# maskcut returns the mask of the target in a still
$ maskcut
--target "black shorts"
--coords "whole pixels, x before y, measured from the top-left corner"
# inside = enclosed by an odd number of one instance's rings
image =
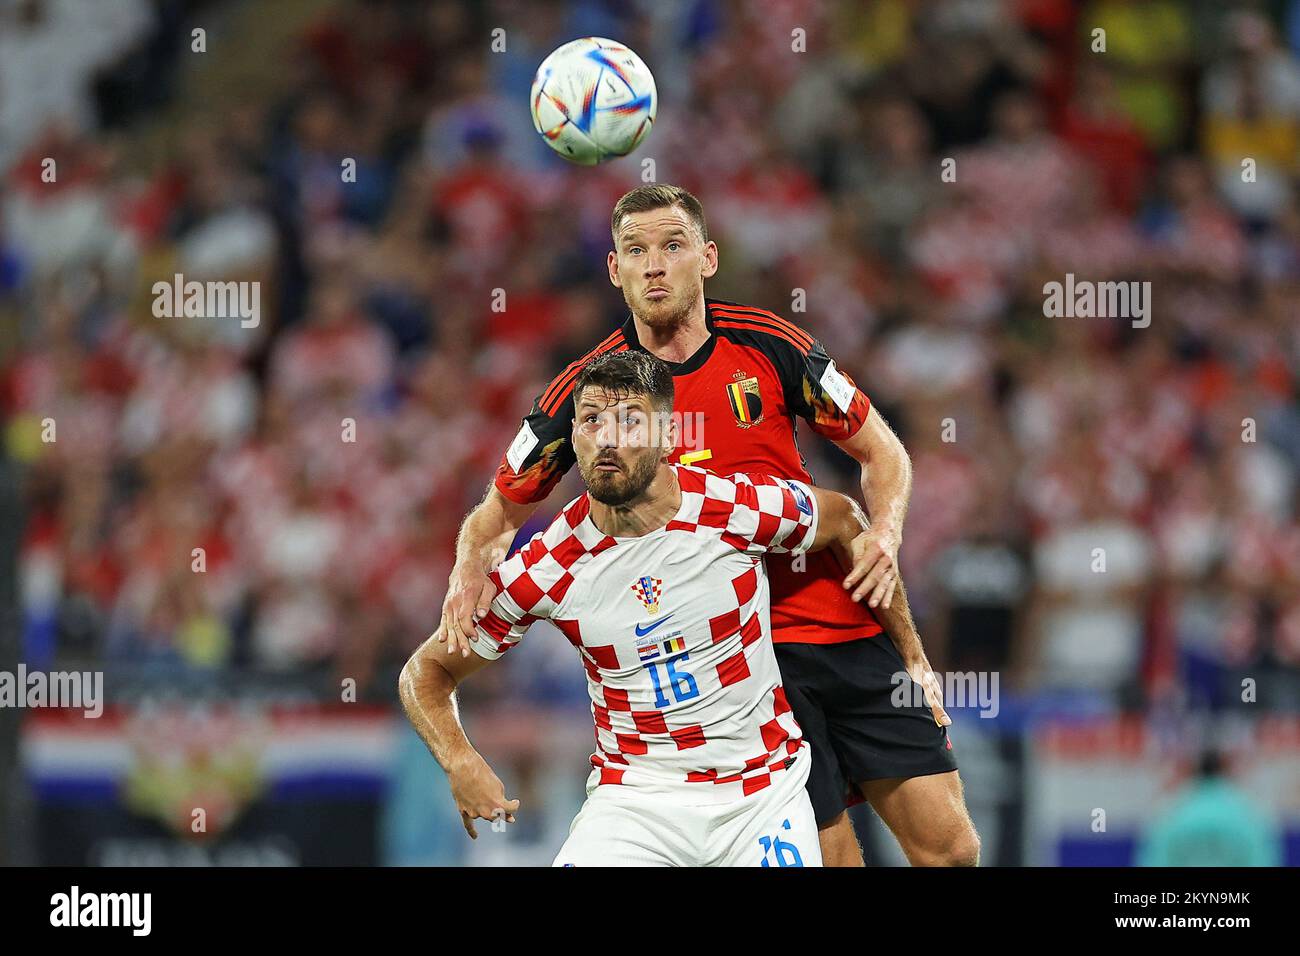
[[[911,778],[958,769],[946,728],[937,725],[928,705],[917,706],[910,677],[898,682],[894,676],[906,671],[900,655],[887,634],[874,637],[830,645],[779,643],[774,646],[787,699],[811,747],[812,765],[807,786],[819,826],[826,825],[849,806],[862,801],[854,783],[889,778]]]

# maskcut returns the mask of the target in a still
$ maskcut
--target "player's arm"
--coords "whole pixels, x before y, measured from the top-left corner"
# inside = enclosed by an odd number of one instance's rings
[[[475,621],[482,618],[496,595],[487,574],[504,560],[516,535],[575,461],[570,439],[572,412],[569,386],[581,359],[562,372],[536,400],[502,459],[482,502],[464,520],[457,538],[456,557],[443,607],[442,620],[435,636],[447,643],[447,653],[468,654]]]
[[[520,801],[506,798],[503,784],[484,759],[469,742],[459,718],[455,689],[463,679],[491,662],[488,658],[475,653],[466,657],[441,654],[437,640],[431,636],[408,660],[399,677],[399,695],[408,719],[445,772],[464,827],[471,838],[476,839],[475,819],[493,820],[501,813],[507,822],[512,822]]]
[[[740,539],[751,553],[760,554],[771,552],[797,554],[831,547],[843,565],[859,578],[866,575],[870,565],[863,563],[868,550],[864,540],[870,525],[857,502],[843,494],[796,481],[764,476],[736,474],[730,479],[736,483],[735,506],[727,529]]]
[[[847,573],[842,586],[853,590],[852,599],[859,602],[870,590],[870,573],[877,565],[878,553],[868,520],[855,500],[834,491],[813,487],[816,528],[809,550],[831,547]],[[876,607],[875,615],[898,650],[911,679],[925,688],[926,697],[937,725],[946,726],[952,722],[943,708],[941,688],[929,662],[910,611],[905,590],[900,577],[891,604]]]
[[[854,380],[837,367],[822,345],[798,327],[778,317],[769,318],[778,331],[761,339],[761,346],[769,353],[780,375],[788,411],[805,419],[814,431],[833,442],[860,463],[863,500],[870,520],[869,545],[875,557],[867,578],[870,585],[870,607],[889,603],[898,577],[897,560],[911,489],[911,463],[901,442]]]
[[[441,622],[434,636],[440,642],[445,641],[448,655],[460,649],[462,656],[468,655],[475,622],[486,613],[496,593],[488,573],[506,558],[514,538],[536,510],[540,501],[518,503],[508,498],[498,489],[494,479],[481,503],[468,514],[461,525],[456,544],[456,556],[443,608]]]
[[[901,577],[898,570],[898,553],[912,486],[912,466],[904,445],[877,410],[872,406],[856,433],[835,443],[859,463],[861,471],[860,483],[871,526],[868,544],[874,559],[865,581],[871,608],[889,607],[896,590],[901,588]]]
[[[891,604],[883,604],[875,609],[875,615],[897,649],[913,682],[922,685],[936,723],[941,726],[951,725],[951,721],[942,705],[942,689],[924,650],[919,633],[912,618],[906,593],[902,580],[898,577]],[[855,592],[853,600],[860,600],[859,592],[864,588],[864,584]],[[846,587],[851,586],[846,578]]]
[[[815,532],[808,550],[814,551],[829,547],[833,549],[845,567],[854,567],[853,551],[854,542],[869,529],[869,525],[861,507],[856,501],[841,493],[814,486],[810,486],[817,516]]]

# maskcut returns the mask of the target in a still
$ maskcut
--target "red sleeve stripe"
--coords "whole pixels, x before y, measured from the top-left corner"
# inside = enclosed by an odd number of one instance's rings
[[[610,351],[622,351],[627,349],[626,343],[622,341],[621,329],[591,352],[571,364],[556,379],[543,395],[539,405],[548,416],[553,416],[558,408],[571,394],[573,384],[581,370],[591,359]]]
[[[811,349],[815,344],[815,339],[803,329],[791,321],[777,314],[765,310],[741,306],[724,306],[723,310],[730,313],[730,317],[737,318],[749,317],[762,319],[773,322]]]
[[[806,348],[811,349],[814,344],[814,339],[807,333],[793,323],[774,313],[763,310],[740,306],[725,306],[715,305],[714,311],[728,318],[737,319],[745,318],[763,320],[774,324],[789,334],[798,341]]]
[[[781,338],[793,346],[803,355],[808,355],[809,348],[804,346],[794,338],[776,327],[746,319],[742,322],[736,321],[715,320],[714,325],[718,328],[734,328],[754,332],[760,331]]]
[[[751,316],[722,315],[715,318],[715,325],[721,325],[729,327],[749,327],[762,330],[781,337],[792,343],[801,353],[806,354],[811,350],[813,343],[804,337],[776,324],[769,319]]]

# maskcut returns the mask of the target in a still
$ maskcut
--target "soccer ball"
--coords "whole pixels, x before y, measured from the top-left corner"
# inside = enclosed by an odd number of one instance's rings
[[[584,166],[629,154],[650,132],[657,110],[657,95],[653,76],[640,58],[627,47],[605,38],[589,37],[565,43],[550,54],[539,67],[531,90],[531,111],[535,129],[553,149],[566,159]]]

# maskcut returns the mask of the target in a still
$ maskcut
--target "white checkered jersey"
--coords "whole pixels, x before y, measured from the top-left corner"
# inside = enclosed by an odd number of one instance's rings
[[[600,531],[590,517],[590,498],[585,494],[568,504],[553,522],[491,574],[499,593],[471,643],[479,655],[494,659],[518,642],[536,620],[549,619],[577,648],[586,672],[597,739],[590,785],[623,785],[697,804],[730,802],[769,786],[771,774],[788,768],[795,757],[808,760],[807,749],[782,689],[770,635],[768,583],[761,556],[769,552],[803,553],[815,538],[818,515],[811,489],[798,482],[757,475],[718,476],[695,467],[673,466],[683,493],[680,510],[665,527],[639,537],[614,538]]]

